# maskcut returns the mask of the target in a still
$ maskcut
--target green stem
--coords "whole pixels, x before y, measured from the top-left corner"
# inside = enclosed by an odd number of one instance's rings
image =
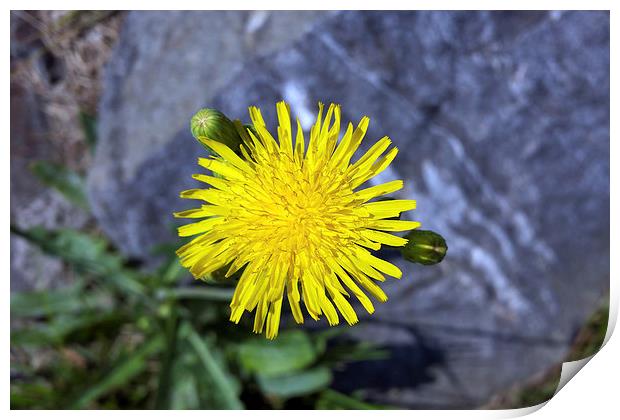
[[[164,354],[162,366],[159,377],[158,386],[155,403],[155,409],[166,409],[170,408],[170,391],[172,368],[176,352],[178,332],[178,318],[174,305],[170,315],[166,320],[165,330],[166,328],[166,349]]]
[[[229,301],[233,298],[234,289],[213,288],[205,287],[188,287],[186,288],[179,288],[162,291],[164,297],[175,299],[203,299],[221,301]]]

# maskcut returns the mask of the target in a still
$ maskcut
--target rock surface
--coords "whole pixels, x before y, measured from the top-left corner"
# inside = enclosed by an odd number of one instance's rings
[[[36,19],[28,11],[10,11],[11,46],[10,55],[11,62],[10,135],[10,223],[22,229],[41,226],[51,229],[62,227],[79,228],[85,225],[89,219],[87,212],[71,204],[58,193],[43,185],[31,172],[30,165],[38,160],[59,163],[65,162],[59,150],[59,142],[52,132],[53,120],[46,111],[48,98],[41,94],[45,87],[51,90],[56,76],[48,56],[49,52],[43,48],[39,33],[29,22]],[[44,254],[39,249],[11,232],[10,239],[10,292],[37,289],[43,290],[66,284],[73,280],[73,275],[59,260]],[[56,97],[62,97],[63,91],[55,84]],[[65,114],[62,105],[56,110],[56,116]],[[66,132],[71,130],[63,127]]]
[[[319,101],[342,103],[344,119],[357,121],[364,114],[371,116],[369,140],[389,135],[402,152],[378,182],[402,177],[407,185],[401,196],[419,200],[414,218],[447,237],[448,257],[437,267],[415,266],[393,257],[404,270],[403,280],[386,283],[390,302],[379,307],[375,315],[350,330],[354,334],[377,339],[392,349],[392,358],[385,362],[364,363],[336,378],[341,389],[365,387],[375,399],[408,407],[463,408],[479,406],[495,393],[562,360],[574,332],[593,309],[609,284],[609,14],[604,12],[532,13],[487,12],[471,13],[433,12],[343,12],[336,14],[273,13],[265,15],[238,13],[175,14],[137,13],[129,15],[116,53],[109,65],[100,113],[100,141],[89,181],[92,206],[104,230],[127,254],[148,260],[151,246],[174,239],[171,212],[188,206],[177,198],[179,190],[193,187],[190,174],[199,171],[195,158],[205,153],[192,140],[187,127],[191,115],[201,106],[217,107],[229,116],[247,120],[247,104],[260,105],[268,121],[275,121],[275,101],[284,98],[308,129]],[[284,25],[297,28],[294,36],[278,29]]]
[[[46,187],[31,173],[29,165],[38,160],[49,160],[52,150],[51,144],[43,140],[47,132],[43,113],[36,94],[22,85],[11,83],[11,127],[10,140],[11,144],[10,183],[11,195],[10,210],[11,222],[23,229],[38,226],[49,228],[68,227],[80,227],[86,222],[87,216],[83,210],[75,208],[56,192]],[[44,254],[25,240],[11,233],[10,240],[10,291],[19,291],[31,289],[45,289],[66,283],[70,278],[61,261]]]

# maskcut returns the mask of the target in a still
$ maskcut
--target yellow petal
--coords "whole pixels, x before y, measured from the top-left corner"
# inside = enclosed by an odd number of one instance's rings
[[[402,238],[394,235],[383,232],[371,230],[366,230],[362,232],[362,235],[371,240],[380,243],[391,246],[398,247],[404,246],[408,242],[407,239]]]
[[[386,231],[405,231],[415,229],[419,227],[421,223],[416,221],[396,220],[375,220],[369,223],[368,227],[375,229]]]
[[[402,189],[404,184],[402,180],[396,180],[381,184],[358,191],[354,194],[365,202],[371,199],[376,197],[394,192]]]

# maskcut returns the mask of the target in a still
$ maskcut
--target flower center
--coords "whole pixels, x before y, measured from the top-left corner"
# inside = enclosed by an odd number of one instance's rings
[[[252,227],[249,232],[253,240],[260,240],[264,247],[270,247],[272,254],[283,253],[291,257],[301,253],[313,254],[317,249],[330,249],[335,252],[354,236],[351,232],[359,218],[346,209],[352,198],[352,192],[344,176],[335,171],[324,168],[307,168],[285,155],[280,154],[280,159],[275,159],[267,165],[256,165],[257,177],[249,181],[252,185],[251,189],[255,190],[253,207],[260,211],[251,213],[251,221],[245,220]]]

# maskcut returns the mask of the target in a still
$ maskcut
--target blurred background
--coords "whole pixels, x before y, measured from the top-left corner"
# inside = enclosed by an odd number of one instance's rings
[[[513,408],[534,405],[553,396],[562,362],[592,355],[600,346],[607,326],[609,275],[609,14],[605,12],[202,12],[12,11],[11,20],[11,408]],[[341,103],[345,121],[370,116],[369,141],[388,135],[402,152],[378,181],[406,179],[400,197],[419,201],[413,218],[446,238],[450,250],[441,265],[427,267],[392,258],[404,271],[403,279],[384,284],[390,300],[354,327],[326,329],[325,321],[296,328],[286,311],[280,337],[274,343],[252,334],[249,318],[239,328],[228,322],[228,304],[234,284],[195,282],[177,263],[173,251],[179,245],[171,212],[187,208],[177,194],[195,185],[190,174],[200,172],[195,160],[206,153],[191,137],[188,120],[200,107],[211,107],[247,122],[247,106],[260,105],[268,123],[275,127],[275,101],[286,99],[306,130],[311,126],[318,101]]]

